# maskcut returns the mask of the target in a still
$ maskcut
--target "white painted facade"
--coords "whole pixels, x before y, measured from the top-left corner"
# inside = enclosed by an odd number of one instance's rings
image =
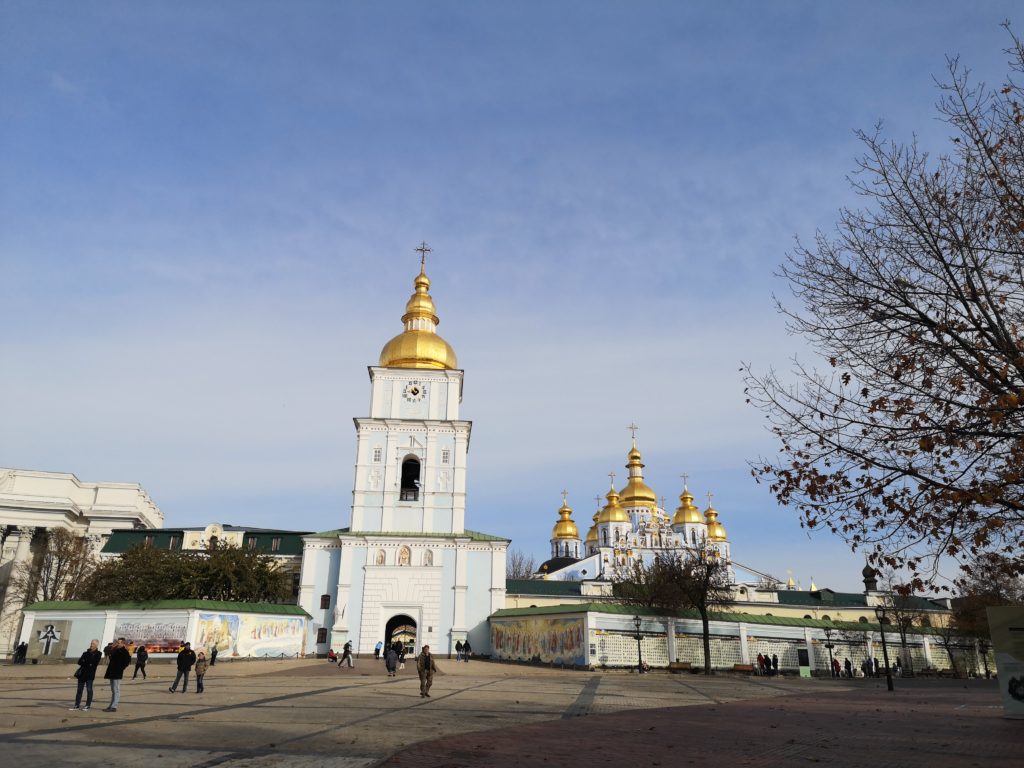
[[[21,619],[20,606],[12,604],[7,595],[7,582],[16,563],[30,561],[46,530],[63,528],[79,536],[88,537],[97,556],[114,529],[163,527],[163,514],[142,487],[135,483],[83,482],[70,473],[0,468],[0,617],[0,653],[9,652],[13,645]]]

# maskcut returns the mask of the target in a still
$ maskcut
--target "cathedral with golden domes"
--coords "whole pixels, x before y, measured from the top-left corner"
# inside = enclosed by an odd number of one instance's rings
[[[672,551],[684,554],[688,551],[711,551],[730,564],[730,576],[735,580],[731,565],[730,545],[726,531],[710,501],[703,513],[694,503],[694,499],[685,482],[680,497],[680,505],[672,515],[659,504],[656,494],[644,480],[644,466],[634,433],[632,446],[627,456],[627,482],[620,492],[614,486],[614,473],[610,473],[612,484],[592,518],[593,523],[583,539],[564,497],[551,537],[551,558],[541,564],[537,575],[553,580],[612,579],[616,572],[639,558],[649,562],[657,554]]]

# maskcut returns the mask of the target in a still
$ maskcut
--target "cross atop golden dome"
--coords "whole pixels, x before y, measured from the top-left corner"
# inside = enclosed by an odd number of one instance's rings
[[[429,290],[431,283],[425,272],[425,256],[431,249],[423,242],[416,250],[421,253],[421,270],[414,280],[414,292],[406,304],[406,311],[402,318],[405,328],[403,332],[389,341],[382,350],[379,362],[380,367],[423,369],[456,369],[458,365],[454,350],[436,331],[439,319]]]

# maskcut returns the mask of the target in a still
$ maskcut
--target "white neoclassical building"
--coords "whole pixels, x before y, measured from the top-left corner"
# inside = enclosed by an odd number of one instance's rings
[[[69,473],[0,468],[0,609],[0,654],[9,651],[17,634],[21,606],[9,604],[7,587],[15,563],[32,561],[48,530],[62,528],[89,539],[97,556],[114,529],[163,527],[163,513],[138,483],[84,482]]]
[[[469,639],[475,651],[488,652],[491,643],[486,617],[504,606],[507,539],[466,529],[467,458],[472,423],[460,418],[463,378],[452,347],[437,334],[438,317],[429,291],[430,281],[421,267],[403,317],[404,330],[383,347],[378,365],[369,367],[370,391],[369,416],[355,418],[356,464],[349,526],[305,537],[299,604],[313,617],[307,652],[324,653],[351,641],[357,652],[371,652],[377,642],[401,637],[418,649],[426,643],[439,653],[448,653],[457,641]]]

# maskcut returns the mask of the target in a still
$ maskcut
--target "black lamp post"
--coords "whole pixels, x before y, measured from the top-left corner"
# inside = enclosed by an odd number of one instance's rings
[[[637,641],[638,651],[638,674],[643,674],[643,669],[642,654],[641,643],[643,636],[640,631],[642,620],[637,614],[633,620],[635,628],[635,634],[634,636]]]
[[[875,614],[878,619],[883,649],[883,658],[885,665],[886,678],[888,691],[892,692],[894,688],[887,650],[887,645],[884,628],[886,617],[886,611],[884,606],[880,605],[875,607]]]
[[[832,627],[826,627],[823,631],[826,638],[826,642],[825,646],[829,653],[829,669],[831,677],[836,677],[833,658],[833,650],[835,646],[832,641],[833,631]]]

